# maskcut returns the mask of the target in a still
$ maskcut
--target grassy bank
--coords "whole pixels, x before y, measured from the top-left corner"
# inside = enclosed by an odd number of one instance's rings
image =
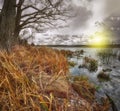
[[[104,98],[103,100],[102,98],[102,104],[97,103],[95,100],[95,89],[94,85],[90,84],[88,80],[89,79],[83,78],[85,77],[79,78],[74,78],[72,83],[68,81],[70,77],[69,72],[69,67],[68,62],[64,55],[59,51],[54,50],[50,48],[45,47],[35,48],[37,47],[27,46],[26,47],[20,46],[15,46],[9,54],[4,51],[0,51],[0,111],[108,111],[110,105],[108,100]]]

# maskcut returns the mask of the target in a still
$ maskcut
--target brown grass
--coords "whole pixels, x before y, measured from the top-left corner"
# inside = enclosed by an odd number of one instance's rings
[[[20,68],[22,68],[22,69],[25,73],[29,73],[31,69],[33,74],[34,72],[35,74],[41,71],[47,72],[46,73],[51,75],[52,74],[54,75],[60,72],[62,72],[62,74],[67,74],[68,72],[68,64],[66,59],[60,52],[56,52],[56,51],[50,48],[44,47],[37,48],[35,47],[21,47],[17,46],[13,48],[13,51],[11,55],[10,54],[11,59],[15,61],[18,65],[19,63]]]
[[[6,53],[5,51],[1,51],[0,54],[0,109],[3,111],[9,111],[7,110],[14,111],[27,111],[32,110],[39,111],[43,110],[44,111],[52,111],[53,102],[52,98],[53,99],[55,95],[58,96],[60,95],[60,97],[65,95],[66,97],[66,93],[68,89],[68,82],[64,79],[66,78],[65,76],[68,72],[67,62],[63,55],[62,54],[58,54],[54,51],[51,49],[42,47],[38,49],[34,47],[29,47],[15,46],[10,54]]]
[[[74,90],[83,98],[89,102],[94,102],[95,98],[95,88],[93,84],[90,84],[88,78],[85,76],[78,76],[74,77],[73,81],[74,79],[74,81],[72,85]]]
[[[91,103],[85,99],[84,99],[77,94],[72,88],[70,84],[67,79],[68,73],[69,73],[68,68],[68,63],[65,57],[59,51],[55,51],[52,49],[44,47],[38,48],[33,47],[29,46],[27,47],[19,46],[15,46],[10,54],[9,54],[4,51],[0,51],[0,111],[98,111],[100,110],[96,110],[98,105],[97,103]],[[103,105],[100,105],[101,108],[103,108],[109,104],[105,105],[106,101]],[[102,111],[106,111],[108,110],[104,110]],[[83,82],[80,83],[83,84]]]

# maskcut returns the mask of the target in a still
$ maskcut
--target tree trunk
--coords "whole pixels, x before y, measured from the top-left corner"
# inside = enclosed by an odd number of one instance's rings
[[[15,26],[14,35],[17,39],[17,40],[18,45],[20,41],[19,34],[21,30],[20,22],[21,20],[22,10],[22,6],[25,0],[19,0],[18,4],[17,5],[16,15]]]
[[[14,35],[15,25],[16,8],[15,5],[16,7],[16,0],[4,0],[4,4],[1,12],[1,16],[0,31],[0,48],[6,49],[9,50],[14,43],[15,39],[16,39]]]

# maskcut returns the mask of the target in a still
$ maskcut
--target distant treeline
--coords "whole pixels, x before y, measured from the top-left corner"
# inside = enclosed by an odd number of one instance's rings
[[[113,44],[115,45],[111,44],[113,45],[38,45],[41,46],[54,47],[77,47],[90,48],[120,48],[120,44]]]

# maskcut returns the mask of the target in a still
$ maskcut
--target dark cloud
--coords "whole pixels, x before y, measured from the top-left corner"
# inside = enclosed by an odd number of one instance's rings
[[[113,34],[113,38],[120,38],[120,0],[106,0],[105,5],[105,12],[108,16],[105,18],[104,22],[108,27],[112,33]]]
[[[78,6],[79,7],[74,7],[73,10],[74,10],[73,13],[75,13],[76,17],[72,20],[71,25],[73,29],[77,29],[85,27],[88,21],[92,15],[92,11],[88,10],[86,7]]]

